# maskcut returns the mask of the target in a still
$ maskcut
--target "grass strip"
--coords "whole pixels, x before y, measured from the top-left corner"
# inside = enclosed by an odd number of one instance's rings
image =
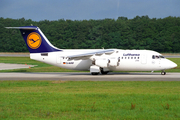
[[[62,81],[0,81],[0,118],[3,119],[98,119],[102,120],[107,119],[164,119],[180,119],[180,88],[179,90],[180,82],[175,81],[173,82],[164,81],[160,82],[152,82],[148,81],[144,82],[132,81],[134,82],[126,81],[95,81],[79,81],[75,82],[71,81]]]

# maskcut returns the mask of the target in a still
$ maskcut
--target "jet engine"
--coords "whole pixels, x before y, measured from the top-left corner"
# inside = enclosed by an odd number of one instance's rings
[[[103,68],[106,67],[108,67],[109,61],[108,59],[104,60],[95,60],[95,65],[96,65]]]
[[[94,64],[94,65],[104,68],[112,66],[112,67],[119,66],[120,58],[116,59],[118,58],[113,58],[115,59],[112,58],[110,59],[98,59],[93,62]]]
[[[119,66],[120,58],[116,59],[109,59],[109,66]]]

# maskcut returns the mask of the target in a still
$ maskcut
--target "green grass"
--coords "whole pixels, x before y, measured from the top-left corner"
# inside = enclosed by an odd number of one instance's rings
[[[100,81],[102,82],[82,81],[74,82],[70,81],[64,82],[66,81],[0,81],[0,119],[78,119],[96,119],[100,120],[109,119],[143,119],[141,120],[148,119],[150,120],[155,119],[180,119],[180,82],[132,82],[124,81],[110,82]]]
[[[78,71],[70,70],[62,68],[61,68],[54,66],[44,63],[33,60],[32,60],[28,57],[0,57],[0,63],[10,63],[23,64],[34,65],[38,65],[32,68],[19,69],[9,70],[0,70],[0,72],[80,72]],[[177,64],[178,64],[178,67],[174,68],[175,69],[165,70],[168,72],[180,72],[180,58],[168,58],[171,60]]]

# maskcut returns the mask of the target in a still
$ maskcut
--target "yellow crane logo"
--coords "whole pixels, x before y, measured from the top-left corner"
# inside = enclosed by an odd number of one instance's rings
[[[41,41],[41,36],[37,33],[35,32],[33,32],[29,34],[27,38],[27,43],[30,48],[35,49],[39,48],[40,44],[41,46],[42,39]]]

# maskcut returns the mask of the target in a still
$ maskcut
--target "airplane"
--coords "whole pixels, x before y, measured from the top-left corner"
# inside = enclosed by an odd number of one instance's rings
[[[165,70],[170,69],[177,67],[177,64],[169,60],[164,57],[159,53],[155,51],[149,50],[133,50],[111,49],[60,49],[52,45],[40,29],[39,27],[35,26],[24,26],[20,27],[6,27],[4,28],[11,29],[19,29],[29,50],[31,59],[35,60],[56,66],[63,68],[74,70],[87,71],[88,69],[92,75],[105,74],[106,74],[111,71],[162,71],[161,73],[162,75],[166,75],[166,74]]]

